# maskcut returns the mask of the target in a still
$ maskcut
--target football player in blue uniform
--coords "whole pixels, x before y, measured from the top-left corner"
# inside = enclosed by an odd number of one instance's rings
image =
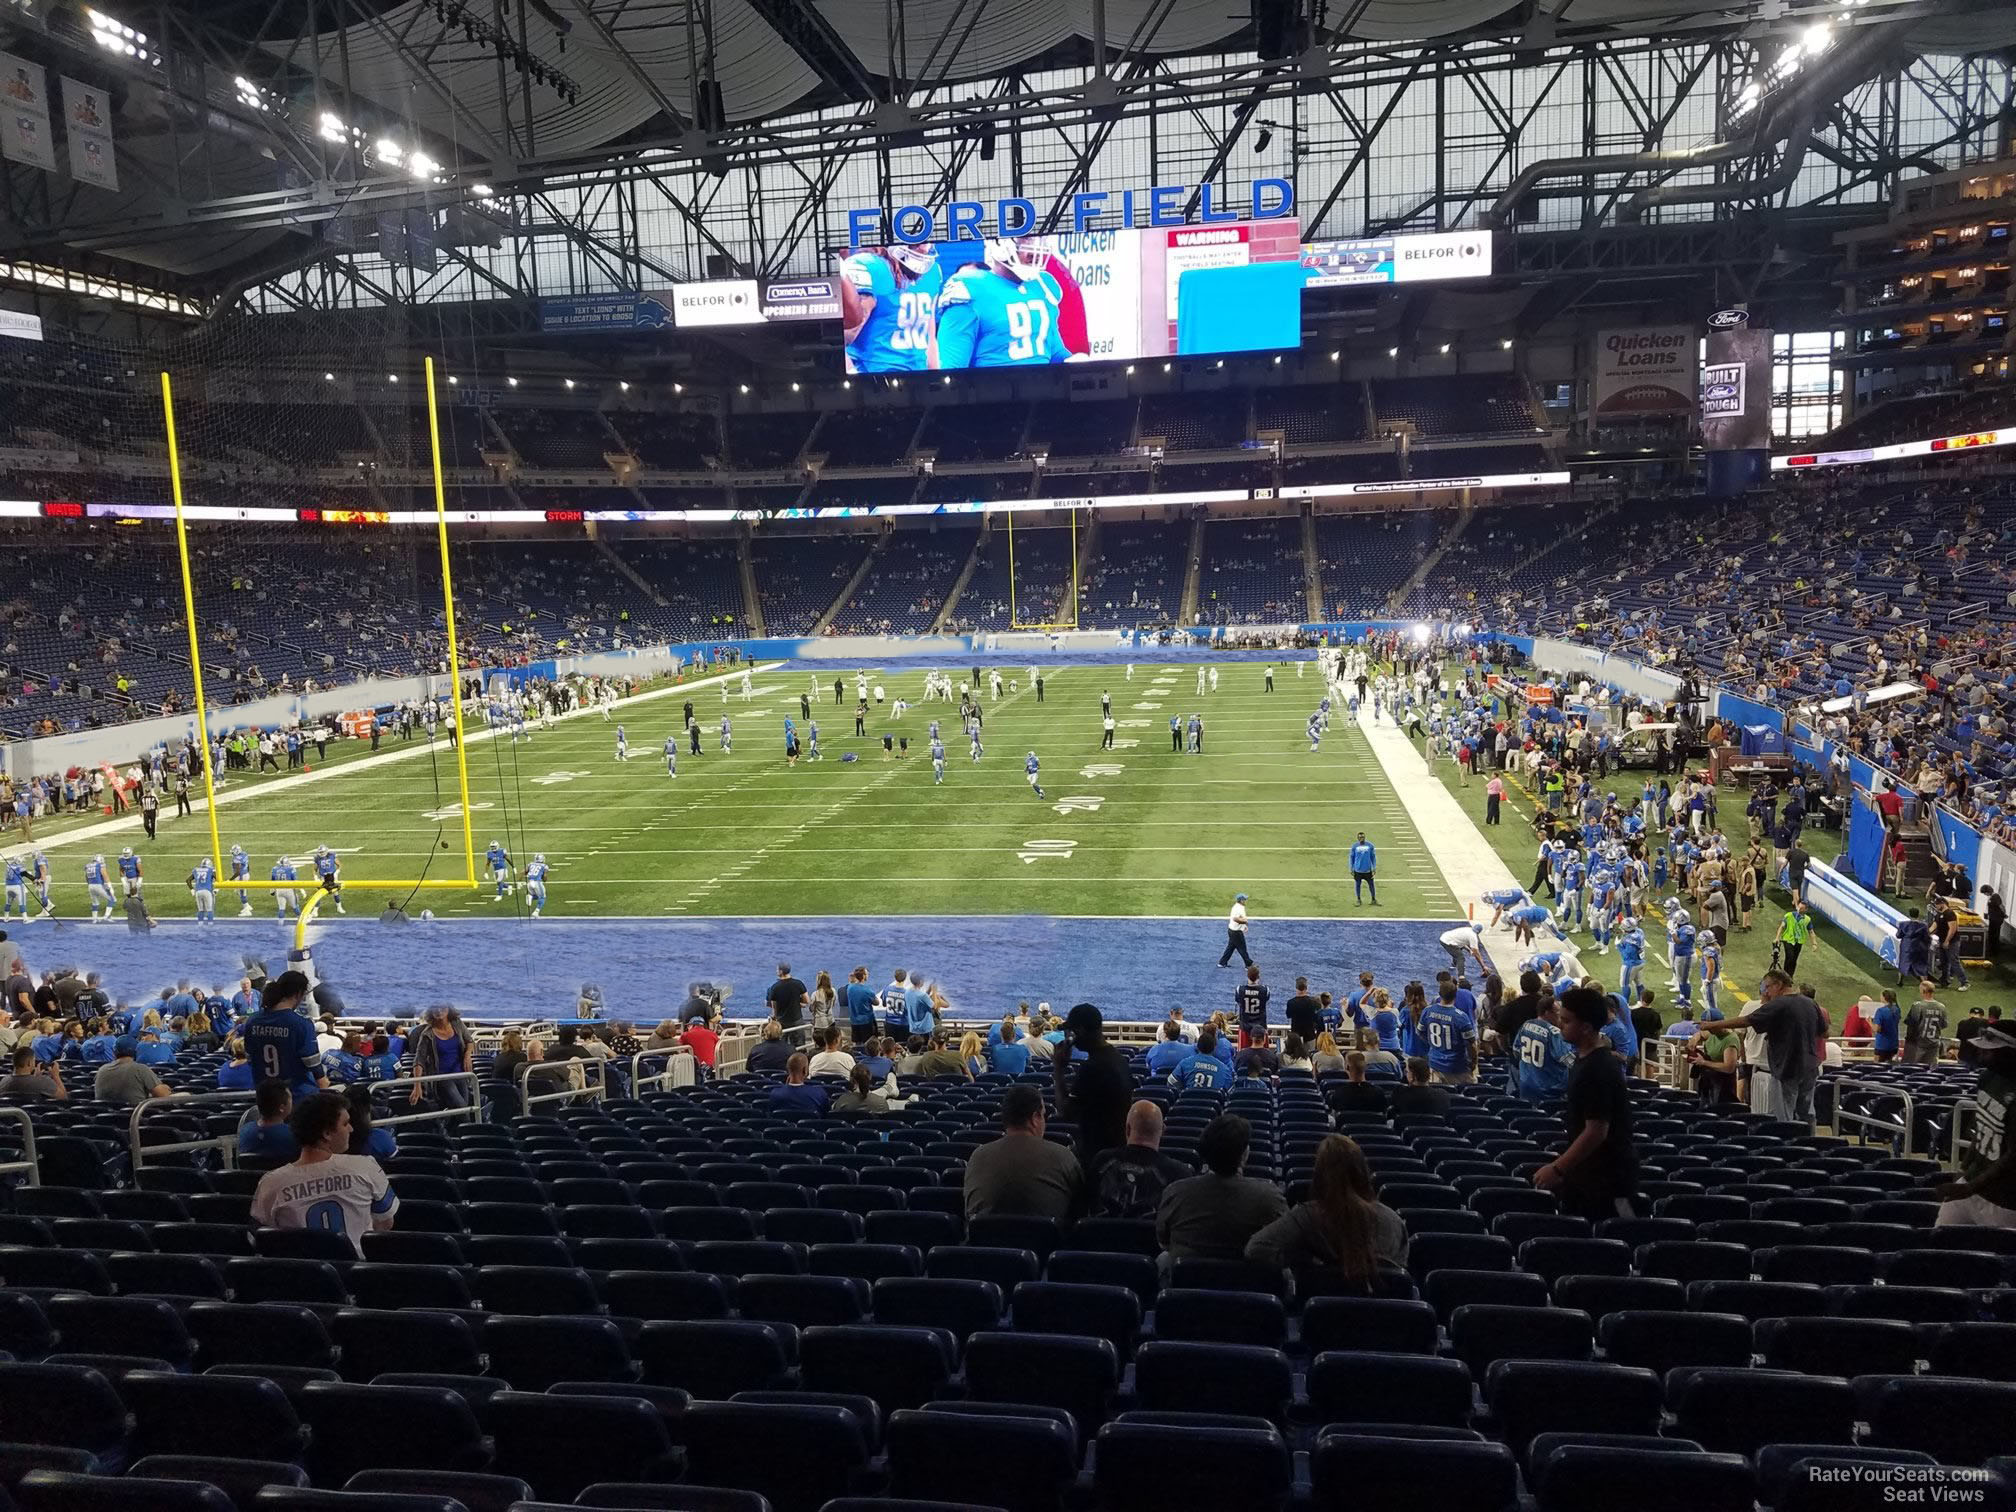
[[[251,863],[249,855],[241,844],[233,844],[229,858],[229,874],[232,881],[242,883],[251,880]],[[242,886],[237,890],[240,901],[239,915],[243,917],[252,915],[253,910],[247,889]]]
[[[544,853],[536,853],[525,871],[526,894],[531,917],[540,917],[547,897],[546,878],[548,867]]]
[[[339,914],[347,912],[343,906],[340,876],[340,864],[335,853],[326,846],[318,846],[314,856],[314,866],[323,888],[330,896]]]
[[[946,282],[937,308],[937,366],[948,370],[1062,363],[1071,357],[1058,331],[1063,291],[1043,269],[1047,253],[1041,237],[994,237],[985,243],[984,261],[958,269]]]
[[[284,922],[298,913],[302,900],[299,890],[288,888],[279,888],[274,891],[277,920]],[[277,859],[269,874],[271,881],[294,883],[298,874],[292,863],[285,856]]]
[[[52,870],[45,854],[38,851],[33,854],[28,869],[28,879],[37,897],[42,918],[53,918],[53,903],[51,895]]]
[[[1027,754],[1025,762],[1025,773],[1029,785],[1040,800],[1045,796],[1039,780],[1040,764],[1035,752],[1031,750]]]
[[[667,738],[664,744],[663,751],[668,775],[676,779],[677,773],[676,769],[678,752],[678,740],[676,735]]]
[[[28,918],[26,876],[21,860],[14,856],[8,856],[4,865],[4,903],[0,903],[0,923],[10,919],[15,909],[19,910],[21,922],[25,923]]]
[[[187,880],[189,888],[194,898],[198,923],[214,923],[217,872],[214,864],[207,856],[197,862]]]
[[[114,896],[109,880],[105,858],[98,854],[85,864],[84,873],[92,918],[94,922],[101,918],[100,908],[103,908],[102,918],[109,920],[113,917]]]
[[[500,840],[493,840],[486,852],[486,863],[492,872],[495,891],[493,901],[504,899],[511,890],[511,863],[509,853]]]
[[[130,847],[124,847],[117,862],[125,896],[129,898],[141,896],[144,891],[144,881],[141,862]]]
[[[934,773],[934,785],[941,785],[944,779],[945,751],[942,741],[934,737],[930,745],[930,752]]]
[[[946,280],[931,243],[856,250],[842,262],[840,282],[846,342],[846,365],[848,373],[882,373],[918,371],[938,366],[936,351],[937,309]]]

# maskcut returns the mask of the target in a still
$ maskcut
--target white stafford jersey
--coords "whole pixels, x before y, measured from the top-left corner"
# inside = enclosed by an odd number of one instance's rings
[[[268,1172],[258,1183],[251,1208],[254,1222],[264,1227],[342,1232],[361,1256],[361,1237],[372,1229],[375,1219],[391,1216],[399,1206],[384,1171],[373,1158],[338,1154],[313,1165],[296,1163]]]

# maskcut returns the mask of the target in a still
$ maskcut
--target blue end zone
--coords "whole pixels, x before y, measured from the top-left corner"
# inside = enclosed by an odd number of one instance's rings
[[[1158,1020],[1179,1003],[1192,1018],[1231,1007],[1231,992],[1244,973],[1215,966],[1224,942],[1223,923],[1214,919],[1063,918],[1033,915],[921,917],[459,920],[394,927],[363,919],[337,919],[312,930],[316,970],[357,1016],[409,1015],[433,1002],[452,1002],[471,1018],[571,1017],[581,984],[599,984],[610,1015],[649,1023],[676,1013],[691,981],[731,983],[730,1016],[757,1016],[778,962],[787,960],[808,983],[824,968],[840,983],[855,965],[865,965],[878,989],[899,965],[939,983],[962,1017],[996,1014],[1024,999],[1063,1008],[1085,999],[1117,1019]],[[14,933],[34,969],[65,963],[102,971],[108,990],[136,1004],[183,976],[207,985],[235,982],[249,953],[281,971],[292,936],[271,922],[229,919],[208,927],[166,921],[145,938],[120,927],[36,924]],[[1411,978],[1429,979],[1447,962],[1437,938],[1452,922],[1353,919],[1256,921],[1252,944],[1278,1020],[1298,974],[1341,997],[1368,968],[1394,990]]]

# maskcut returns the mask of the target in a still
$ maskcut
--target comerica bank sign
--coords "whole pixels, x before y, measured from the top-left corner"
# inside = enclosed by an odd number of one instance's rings
[[[1194,195],[1197,222],[1210,223],[1287,218],[1295,212],[1295,193],[1291,182],[1277,178],[1255,178],[1246,197],[1221,196],[1214,186],[1162,186],[1114,191],[1083,191],[1071,195],[1069,229],[1076,234],[1103,227],[1125,228],[1175,226],[1189,223],[1186,211]],[[848,243],[852,247],[981,239],[985,237],[1038,234],[1037,206],[1026,198],[1008,197],[991,202],[956,200],[937,208],[918,205],[854,208],[847,212]]]

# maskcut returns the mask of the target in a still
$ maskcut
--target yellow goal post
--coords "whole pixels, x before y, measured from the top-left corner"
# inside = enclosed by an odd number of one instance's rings
[[[1011,629],[1021,631],[1056,631],[1077,629],[1079,622],[1079,561],[1078,508],[1074,506],[1067,509],[1070,541],[1069,605],[1060,605],[1060,609],[1068,607],[1068,619],[1060,615],[1048,620],[1025,620],[1021,613],[1020,587],[1015,558],[1015,521],[1018,509],[1011,507],[1006,511],[1008,549]],[[1055,507],[1032,501],[1031,509],[1052,514]]]
[[[430,449],[455,737],[454,752],[464,838],[465,875],[458,879],[343,879],[343,885],[393,891],[436,890],[473,890],[479,886],[474,846],[463,710],[463,684],[456,624],[434,357],[427,356],[424,362]],[[221,885],[226,876],[221,847],[211,742],[216,737],[208,722],[198,617],[188,537],[172,375],[164,369],[159,377],[197,728],[203,741],[201,765],[209,829],[210,857]],[[310,887],[296,929],[297,947],[305,942],[305,930],[324,892]],[[241,885],[267,889],[298,889],[298,883],[249,880]]]

